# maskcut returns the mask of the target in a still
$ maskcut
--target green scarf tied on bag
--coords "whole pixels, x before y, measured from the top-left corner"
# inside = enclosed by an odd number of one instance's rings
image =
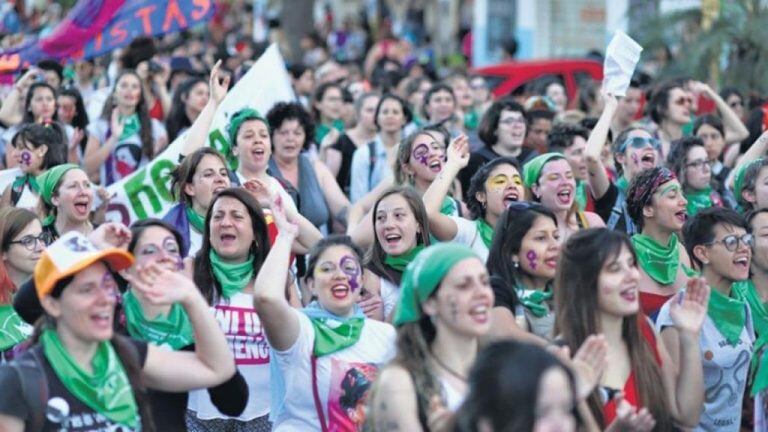
[[[494,234],[494,228],[483,219],[479,217],[476,221],[476,226],[480,236],[482,240],[486,247],[490,249],[492,242]]]
[[[32,333],[33,328],[22,320],[10,304],[0,305],[0,352],[5,351],[26,340]]]
[[[413,248],[404,254],[395,256],[391,255],[386,255],[384,259],[384,263],[390,267],[402,273],[410,262],[424,249],[424,245],[418,245]]]
[[[686,209],[689,217],[692,217],[702,210],[708,208],[712,207],[713,203],[711,198],[712,188],[708,186],[708,187],[702,190],[690,191],[686,191],[684,195],[687,201]]]
[[[250,283],[253,277],[253,256],[250,256],[244,263],[232,264],[223,262],[220,256],[211,248],[209,255],[214,276],[221,286],[223,297],[228,299],[240,292]]]
[[[733,290],[730,297],[726,296],[712,288],[710,296],[707,313],[720,333],[724,336],[728,343],[734,346],[739,342],[741,333],[746,323],[746,302],[737,290]]]
[[[199,214],[191,207],[185,205],[185,210],[188,221],[191,226],[199,233],[204,233],[205,223],[205,217]]]
[[[118,356],[110,342],[100,342],[92,361],[92,373],[88,373],[80,367],[62,344],[55,330],[47,329],[42,334],[40,338],[44,354],[57,376],[68,391],[79,400],[92,409],[116,423],[132,428],[137,428],[139,424],[138,409],[128,377]]]
[[[545,303],[554,297],[552,291],[527,290],[523,289],[518,289],[518,297],[525,308],[534,316],[538,318],[546,316],[550,309]]]
[[[160,346],[166,345],[174,350],[178,350],[192,344],[194,332],[190,321],[183,307],[177,303],[172,305],[166,317],[162,315],[149,319],[145,314],[141,305],[131,289],[123,297],[126,320],[126,327],[130,335],[134,338]]]
[[[638,261],[642,269],[655,281],[662,285],[668,285],[674,282],[676,278],[679,266],[679,259],[678,240],[676,235],[672,234],[666,246],[661,245],[652,238],[646,235],[640,234],[634,234],[631,239],[637,255]]]

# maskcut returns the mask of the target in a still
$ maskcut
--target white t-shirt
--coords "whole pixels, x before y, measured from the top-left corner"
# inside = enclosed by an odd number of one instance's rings
[[[441,377],[438,377],[441,385],[442,390],[442,394],[446,404],[446,408],[455,413],[464,401],[465,395],[460,392],[450,385],[446,380]]]
[[[489,249],[483,241],[475,221],[473,221],[460,217],[452,217],[457,226],[457,233],[453,240],[454,241],[469,246],[480,258],[483,262],[487,261],[489,253]]]
[[[25,184],[21,194],[17,203],[14,207],[27,209],[36,212],[39,201],[39,195],[32,191],[28,184]]]
[[[389,317],[391,313],[395,308],[399,300],[400,294],[400,286],[384,278],[380,277],[380,295],[382,299],[384,307],[384,316]]]
[[[270,407],[270,349],[259,318],[253,305],[253,296],[249,294],[238,293],[228,300],[222,299],[213,307],[213,311],[220,326],[225,334],[229,346],[234,356],[237,367],[247,383],[249,390],[249,397],[246,407],[241,415],[235,419],[242,421],[248,421],[268,414]],[[197,417],[204,420],[215,419],[227,419],[231,418],[219,412],[212,403],[207,390],[203,389],[190,392],[188,408],[197,413]]]
[[[148,163],[147,158],[143,155],[141,139],[138,132],[120,141],[114,148],[112,152],[100,169],[101,179],[101,186],[107,186],[120,180],[131,174]],[[95,137],[99,140],[100,146],[106,142],[110,126],[108,121],[104,119],[99,119],[88,126],[88,134]],[[164,126],[155,119],[151,119],[153,147],[160,138],[167,136]]]
[[[190,226],[189,231],[190,245],[187,257],[195,257],[201,248],[202,246],[202,242],[203,238],[201,233],[198,233],[195,229]]]
[[[317,385],[319,397],[329,431],[339,431],[360,429],[364,421],[364,408],[368,392],[377,375],[380,367],[394,357],[396,350],[395,344],[396,336],[394,328],[389,324],[366,318],[359,341],[354,345],[329,355],[317,358]],[[315,406],[312,380],[311,357],[315,336],[314,329],[309,318],[303,313],[297,310],[292,310],[298,317],[300,326],[298,338],[292,347],[282,352],[273,349],[273,357],[283,374],[286,392],[282,411],[277,419],[273,419],[273,431],[317,431],[322,430]]]

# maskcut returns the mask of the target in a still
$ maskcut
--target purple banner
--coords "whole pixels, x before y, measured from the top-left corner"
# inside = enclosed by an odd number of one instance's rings
[[[86,59],[101,55],[128,44],[137,36],[155,36],[179,31],[207,20],[214,15],[214,0],[80,0],[50,35],[40,39],[35,38],[11,49],[0,51],[0,72],[13,72],[34,64],[43,59],[50,58],[59,60]]]

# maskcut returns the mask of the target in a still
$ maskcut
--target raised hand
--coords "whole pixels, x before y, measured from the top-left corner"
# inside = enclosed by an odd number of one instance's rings
[[[123,132],[125,123],[124,119],[120,119],[119,111],[116,106],[112,112],[111,116],[110,125],[110,130],[111,136],[115,138],[115,143],[119,140]]]
[[[469,140],[467,136],[462,134],[452,140],[447,150],[447,158],[446,165],[461,169],[467,166],[469,159]]]
[[[69,149],[75,149],[85,135],[83,129],[75,127],[71,139],[70,137],[69,145]]]
[[[193,281],[182,272],[175,272],[162,267],[157,263],[153,263],[143,266],[139,266],[133,274],[127,272],[123,275],[130,284],[135,293],[156,306],[165,306],[184,302],[195,295],[199,295],[199,291]]]
[[[590,395],[600,381],[601,377],[607,366],[607,343],[603,335],[590,335],[579,348],[576,353],[571,362],[571,366],[575,373],[577,392],[579,397],[583,399]]]
[[[270,208],[274,200],[273,195],[268,185],[259,179],[254,178],[246,181],[243,186],[259,203],[264,208]]]
[[[606,432],[648,432],[652,431],[655,425],[655,421],[653,417],[647,409],[643,408],[639,410],[635,407],[625,400],[622,393],[618,393],[614,399],[616,403],[616,417],[606,430]]]
[[[271,206],[272,214],[279,234],[286,234],[295,237],[299,234],[299,227],[295,220],[289,219],[286,215],[284,204],[280,195],[276,195],[273,199]]]
[[[209,80],[210,96],[210,100],[214,102],[216,106],[220,105],[223,100],[226,96],[230,82],[230,75],[221,75],[220,70],[222,61],[218,60],[212,69]]]
[[[689,279],[686,288],[684,292],[679,292],[674,298],[670,306],[670,315],[676,328],[680,331],[689,332],[693,334],[698,334],[706,317],[710,292],[710,288],[703,277]]]
[[[358,304],[367,318],[381,320],[384,320],[383,303],[381,297],[377,294],[365,291],[364,294],[359,297]]]
[[[127,249],[132,237],[130,229],[121,223],[115,222],[109,222],[102,224],[92,232],[88,237],[91,242],[99,249],[116,248]]]

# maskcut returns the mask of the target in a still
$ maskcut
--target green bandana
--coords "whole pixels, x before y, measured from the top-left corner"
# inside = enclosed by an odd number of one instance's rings
[[[146,317],[140,303],[131,289],[123,297],[127,332],[134,338],[160,346],[166,345],[174,350],[178,350],[193,343],[193,329],[185,311],[180,304],[173,304],[167,316],[160,315],[152,319]]]
[[[740,166],[736,172],[734,176],[734,181],[733,192],[735,197],[738,202],[742,202],[743,200],[741,193],[743,189],[745,177],[746,173],[753,164],[762,163],[762,157],[756,160],[745,164]]]
[[[483,242],[486,246],[486,247],[490,249],[492,243],[494,232],[494,228],[483,219],[479,217],[476,221],[476,226],[479,233]]]
[[[688,202],[686,208],[689,217],[692,217],[702,210],[708,208],[712,207],[712,201],[711,196],[712,188],[708,187],[702,190],[691,191],[691,190],[685,192],[684,196]]]
[[[395,312],[393,322],[398,327],[410,322],[418,322],[423,314],[421,306],[437,288],[442,280],[455,264],[467,258],[479,258],[468,246],[456,243],[440,243],[426,248],[408,265],[403,275],[401,283],[401,294]]]
[[[49,205],[53,205],[51,201],[55,188],[65,174],[72,169],[78,169],[80,166],[73,164],[63,164],[52,167],[37,177],[36,180],[39,186],[40,197]]]
[[[739,293],[732,289],[732,297],[727,297],[716,290],[712,288],[710,296],[707,313],[712,320],[715,326],[731,345],[735,346],[738,342],[746,321],[746,317],[745,300],[739,296]]]
[[[341,133],[344,129],[344,124],[342,120],[338,119],[333,121],[331,125],[325,124],[320,124],[316,127],[315,138],[315,142],[319,145],[322,141],[325,136],[330,132],[331,128],[335,129]]]
[[[235,147],[237,142],[236,139],[238,130],[245,121],[252,120],[258,120],[265,124],[269,130],[269,125],[266,119],[265,120],[257,110],[250,108],[244,108],[233,114],[227,127],[227,132],[229,140],[230,148]],[[226,155],[228,164],[232,170],[237,170],[238,166],[238,159],[233,155],[231,151],[228,151]]]
[[[577,181],[577,185],[575,192],[575,201],[577,202],[579,211],[585,211],[587,203],[588,198],[587,191],[588,193],[587,184],[585,181]]]
[[[456,204],[455,200],[450,197],[445,197],[441,205],[440,213],[449,216],[453,216],[458,214],[457,204]]]
[[[353,345],[359,340],[365,320],[364,318],[350,318],[342,322],[328,318],[312,318],[310,320],[314,329],[315,337],[313,352],[316,358],[339,351]]]
[[[465,129],[469,130],[473,130],[477,129],[480,121],[480,117],[478,111],[474,109],[464,114],[464,125]]]
[[[521,302],[535,317],[540,318],[546,316],[550,309],[546,304],[547,301],[553,298],[553,293],[549,291],[530,290],[518,289],[519,298]],[[523,291],[529,291],[526,293]]]
[[[25,340],[32,334],[32,327],[22,320],[10,304],[0,305],[0,352],[5,351]]]
[[[137,406],[129,380],[123,366],[110,342],[100,342],[92,362],[93,373],[89,374],[80,367],[65,349],[55,331],[48,329],[43,332],[40,338],[44,353],[54,371],[66,389],[79,400],[92,409],[116,423],[132,428],[139,427],[139,418]]]
[[[542,170],[545,164],[554,159],[564,159],[563,155],[559,153],[545,153],[532,159],[525,164],[523,168],[523,180],[525,187],[530,189],[532,186],[538,182]]]
[[[401,255],[396,256],[390,255],[385,255],[384,263],[390,267],[402,273],[406,268],[409,263],[424,249],[424,245],[417,245],[407,252]]]
[[[213,272],[222,289],[222,296],[228,299],[240,292],[250,283],[253,277],[253,256],[250,256],[245,262],[237,264],[231,264],[223,262],[215,250],[211,249],[209,255]]]
[[[752,378],[752,388],[751,392],[753,396],[768,388],[768,356],[761,350],[768,345],[768,305],[762,302],[754,284],[751,280],[735,282],[732,286],[732,295],[738,299],[744,299],[749,305],[757,337],[753,351],[755,354],[752,358],[750,375]]]
[[[674,282],[677,275],[679,264],[678,240],[675,234],[670,235],[669,243],[665,246],[659,244],[652,238],[646,235],[640,234],[634,234],[631,239],[637,255],[637,258],[642,269],[655,281],[662,285],[668,285]]]
[[[186,215],[190,225],[199,233],[204,233],[205,221],[205,217],[200,215],[191,207],[185,205],[185,209]]]
[[[615,184],[618,189],[626,195],[629,185],[629,181],[623,176],[622,176],[617,180],[616,180]]]
[[[20,191],[22,190],[25,184],[29,184],[30,189],[34,192],[38,194],[40,193],[40,188],[36,177],[30,174],[24,174],[26,175],[16,177],[12,185],[12,189]]]
[[[131,137],[138,134],[141,128],[141,126],[138,114],[135,113],[123,118],[123,130],[118,140],[118,141],[122,141]]]

